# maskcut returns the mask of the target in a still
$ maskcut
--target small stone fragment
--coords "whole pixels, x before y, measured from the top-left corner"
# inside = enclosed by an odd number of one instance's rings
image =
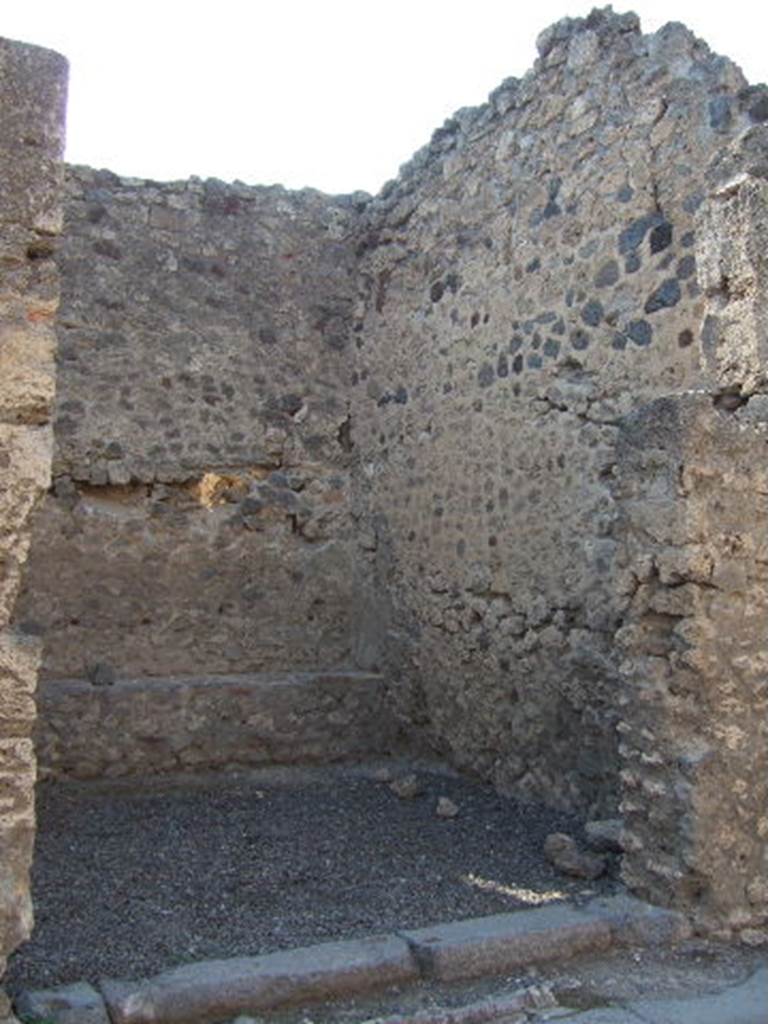
[[[575,841],[571,836],[561,833],[552,833],[545,839],[544,852],[548,860],[560,871],[571,876],[593,880],[603,874],[606,868],[606,862],[604,858],[595,854],[580,851]]]
[[[413,773],[394,780],[389,785],[390,790],[401,799],[411,799],[419,795],[423,790],[423,784]]]
[[[109,1024],[109,1018],[104,1000],[98,991],[85,981],[46,990],[24,991],[17,997],[15,1009],[23,1021],[56,1022],[56,1024]]]
[[[739,934],[740,940],[745,944],[751,947],[758,947],[768,944],[768,930],[762,929],[742,929]]]
[[[373,772],[373,777],[374,781],[384,784],[385,783],[391,783],[393,780],[393,774],[391,769],[387,767],[382,767]]]
[[[622,819],[616,818],[612,819],[604,819],[591,821],[586,824],[584,829],[588,846],[593,850],[599,852],[622,853],[623,849],[621,842],[621,833],[623,826]]]
[[[449,798],[441,795],[438,799],[436,810],[436,816],[447,819],[457,817],[460,808]]]
[[[755,879],[747,885],[747,895],[749,900],[753,905],[768,904],[768,879]]]

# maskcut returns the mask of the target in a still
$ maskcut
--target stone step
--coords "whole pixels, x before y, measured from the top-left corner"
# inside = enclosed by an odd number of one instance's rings
[[[278,673],[128,679],[97,686],[85,680],[53,680],[40,683],[38,694],[37,748],[41,778],[83,778],[302,763],[322,763],[390,753],[397,749],[398,726],[386,707],[383,676],[352,671]]]

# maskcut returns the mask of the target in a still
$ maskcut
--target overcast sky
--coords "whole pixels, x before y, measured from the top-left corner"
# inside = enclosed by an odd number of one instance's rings
[[[309,185],[331,192],[376,191],[457,107],[479,104],[504,77],[523,74],[534,62],[536,34],[561,16],[588,14],[589,3],[505,0],[285,0],[129,0],[0,0],[0,35],[54,47],[71,61],[67,159],[124,174],[165,180],[193,175],[293,187]],[[632,6],[641,15],[644,31],[653,31],[668,20],[682,20],[718,52],[735,59],[752,83],[768,80],[768,19],[757,0],[710,4],[685,0],[642,0]]]

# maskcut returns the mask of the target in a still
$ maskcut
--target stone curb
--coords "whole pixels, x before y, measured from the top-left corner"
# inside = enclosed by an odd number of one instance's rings
[[[686,937],[691,932],[683,915],[649,906],[625,896],[594,900],[583,908],[553,906],[449,923],[390,935],[318,945],[257,956],[188,964],[146,979],[134,981],[103,980],[100,984],[101,994],[84,984],[26,993],[18,1000],[18,1008],[60,1024],[209,1024],[242,1014],[307,1003],[340,999],[383,988],[425,980],[455,981],[500,973],[530,965],[621,946],[663,944]],[[456,1022],[485,1019],[456,1016]]]
[[[406,942],[395,936],[381,936],[367,939],[317,945],[254,957],[202,962],[183,966],[140,982],[102,981],[100,986],[113,1024],[186,1024],[221,1021],[246,1011],[259,1011],[286,1005],[344,998],[381,987],[417,981],[419,974]]]
[[[582,909],[559,905],[450,923],[401,933],[408,942],[424,976],[441,981],[464,980],[503,972],[530,964],[569,958],[583,953],[604,951],[615,946],[664,944],[689,936],[690,929],[684,916],[671,911],[650,907],[629,897],[620,896],[592,901]]]

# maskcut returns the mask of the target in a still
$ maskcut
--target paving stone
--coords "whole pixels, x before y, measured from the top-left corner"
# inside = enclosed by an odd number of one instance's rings
[[[677,1000],[652,1000],[634,1001],[627,1006],[642,1020],[651,1024],[765,1024],[768,1020],[768,968],[761,968],[745,982],[717,994]]]

